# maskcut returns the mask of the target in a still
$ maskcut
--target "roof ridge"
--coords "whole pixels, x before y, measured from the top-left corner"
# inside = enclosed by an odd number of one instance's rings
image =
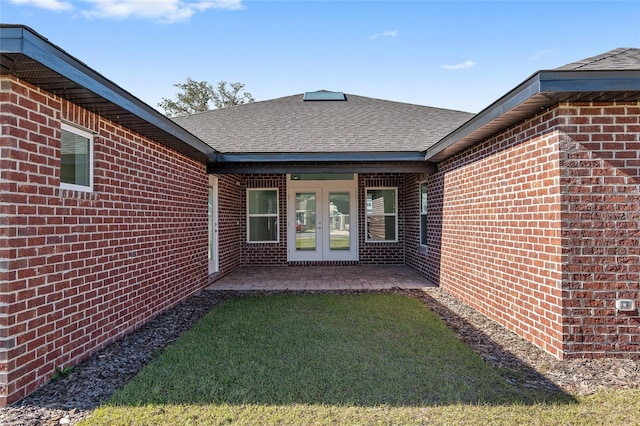
[[[640,49],[636,48],[626,47],[619,47],[603,53],[576,61],[572,63],[566,64],[560,67],[556,68],[560,70],[564,69],[579,70],[583,68],[590,67],[601,62],[606,61],[624,54],[631,51],[640,51]]]
[[[617,48],[598,56],[586,59],[593,59],[589,62],[576,67],[576,70],[584,66],[592,64],[606,60],[619,55],[633,49],[629,48]]]

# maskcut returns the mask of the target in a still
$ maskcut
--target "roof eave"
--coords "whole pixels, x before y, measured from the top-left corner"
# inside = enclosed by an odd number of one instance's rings
[[[424,152],[337,152],[332,153],[227,153],[219,155],[219,162],[209,164],[208,171],[212,173],[256,174],[261,173],[381,173],[385,172],[394,173],[423,173],[430,174],[436,171],[434,164],[424,161]]]
[[[334,152],[322,153],[318,152],[306,153],[218,153],[218,161],[228,163],[245,163],[249,162],[258,163],[288,163],[311,162],[386,162],[409,161],[424,161],[424,152],[415,151],[417,152]]]
[[[486,139],[550,106],[560,102],[599,101],[628,101],[640,99],[640,74],[638,70],[602,70],[596,71],[553,70],[549,71],[539,71],[431,147],[425,151],[425,160],[436,162],[442,161],[472,145]]]
[[[215,161],[217,151],[153,108],[56,46],[27,26],[2,24],[0,28],[0,54],[2,58],[0,74],[10,75],[40,87],[88,110],[94,112],[201,162]]]

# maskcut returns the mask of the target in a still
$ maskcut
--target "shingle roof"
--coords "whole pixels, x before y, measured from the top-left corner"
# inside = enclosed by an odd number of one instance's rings
[[[554,70],[636,70],[640,69],[640,49],[636,48],[618,48],[604,53],[556,68]]]
[[[174,118],[174,121],[222,153],[296,153],[357,152],[422,152],[473,116],[471,113],[409,104],[352,95],[347,95],[347,101],[303,101],[303,93],[277,99],[252,103]]]

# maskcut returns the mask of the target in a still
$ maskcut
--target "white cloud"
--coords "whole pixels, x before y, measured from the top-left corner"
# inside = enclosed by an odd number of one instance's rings
[[[459,69],[463,69],[470,68],[476,65],[477,64],[473,61],[471,60],[467,60],[463,62],[458,64],[452,65],[443,65],[442,68],[450,70]]]
[[[529,58],[531,59],[529,60],[537,60],[552,53],[552,51],[547,49],[545,49],[537,52]]]
[[[73,5],[70,2],[57,0],[9,0],[13,3],[19,5],[26,5],[33,6],[47,10],[58,11],[70,10],[73,9]]]
[[[106,19],[111,18],[120,19],[135,18],[150,19],[170,23],[187,21],[195,14],[209,9],[238,10],[243,8],[242,0],[75,0],[76,11],[88,18],[99,18]],[[16,4],[28,5],[50,10],[70,10],[75,7],[70,1],[54,0],[10,0]]]
[[[391,31],[386,31],[379,33],[374,34],[369,37],[370,40],[383,37],[386,38],[394,38],[398,36],[399,32],[396,30],[389,30]]]
[[[237,10],[243,7],[241,0],[194,0],[190,1],[176,0],[85,0],[92,5],[92,9],[84,12],[84,15],[91,18],[140,18],[157,19],[169,23],[185,21],[189,20],[195,13],[204,11],[208,9],[214,9]]]

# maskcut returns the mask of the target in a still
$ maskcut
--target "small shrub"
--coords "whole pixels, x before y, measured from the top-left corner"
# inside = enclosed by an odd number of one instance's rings
[[[56,367],[51,379],[52,381],[56,381],[60,379],[65,378],[71,375],[75,369],[75,367],[74,366],[70,366],[62,367],[58,366],[60,367]]]

